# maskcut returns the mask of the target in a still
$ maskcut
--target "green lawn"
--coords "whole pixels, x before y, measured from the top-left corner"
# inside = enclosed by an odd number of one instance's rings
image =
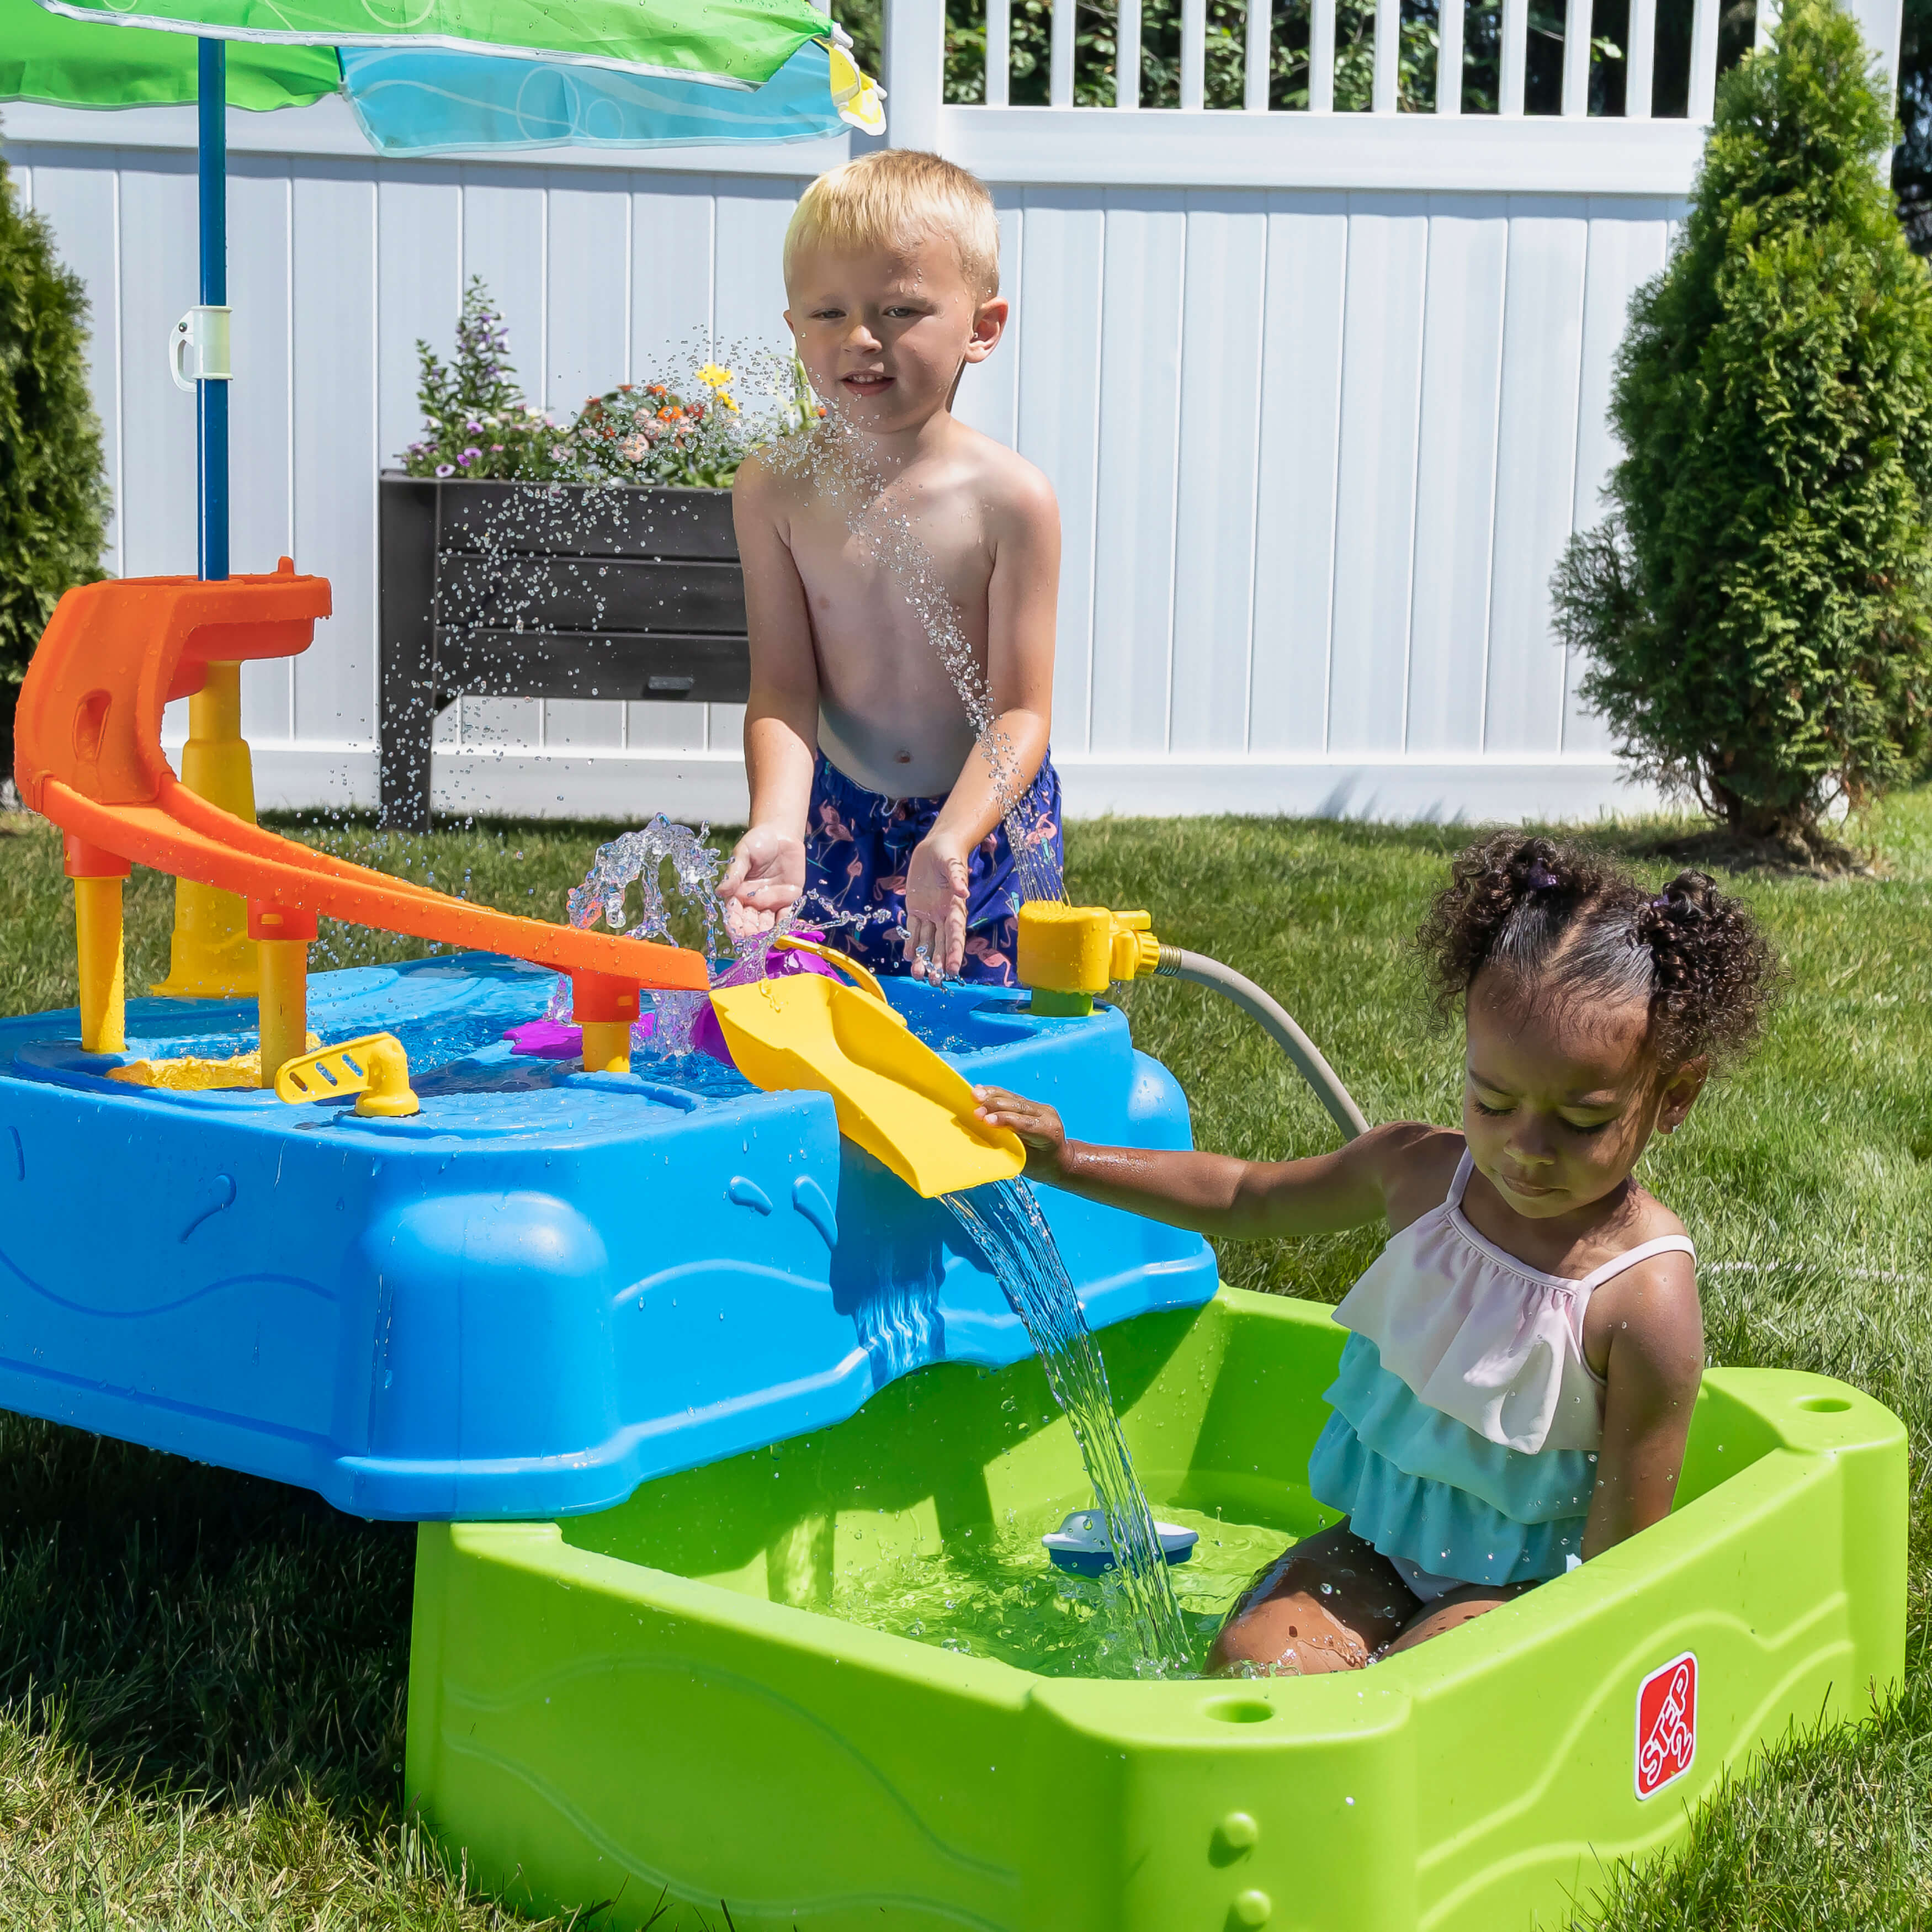
[[[467,1894],[398,1817],[411,1557],[409,1531],[352,1522],[299,1493],[46,1426],[0,1417],[0,1926],[480,1928],[513,1922]],[[1685,1217],[1700,1244],[1710,1345],[1716,1360],[1822,1370],[1868,1388],[1906,1418],[1915,1456],[1912,1676],[1905,1695],[1871,1727],[1793,1739],[1756,1778],[1706,1810],[1682,1858],[1616,1879],[1612,1904],[1577,1924],[1622,1932],[1932,1926],[1932,1672],[1926,1657],[1926,1455],[1932,1421],[1932,791],[1895,802],[1876,830],[1886,863],[1876,880],[1742,879],[1792,966],[1792,990],[1763,1051],[1651,1157],[1646,1178]],[[1278,994],[1326,1052],[1371,1117],[1454,1118],[1457,1042],[1429,1028],[1406,938],[1461,836],[1452,830],[1201,820],[1078,826],[1069,836],[1075,897],[1153,908],[1162,934],[1234,964]],[[1182,1078],[1203,1143],[1259,1154],[1328,1144],[1328,1122],[1257,1034],[1206,992],[1155,982],[1130,995],[1137,1038]],[[496,826],[400,840],[334,825],[310,836],[500,904],[558,918],[598,828]],[[69,916],[55,839],[25,818],[0,818],[0,1012],[68,1004],[74,997]],[[1374,1245],[1354,1237],[1223,1256],[1229,1280],[1336,1299]],[[130,984],[164,970],[170,889],[142,874],[130,888]],[[318,966],[382,957],[388,940],[328,931]],[[1654,873],[1657,824],[1612,835]]]

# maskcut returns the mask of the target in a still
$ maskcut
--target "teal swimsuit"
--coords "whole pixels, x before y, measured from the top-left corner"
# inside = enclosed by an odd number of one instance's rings
[[[1333,1411],[1310,1459],[1310,1485],[1317,1499],[1347,1514],[1352,1530],[1389,1558],[1424,1600],[1466,1583],[1504,1586],[1552,1577],[1580,1560],[1602,1433],[1604,1382],[1590,1368],[1582,1348],[1583,1321],[1592,1294],[1605,1282],[1658,1252],[1695,1251],[1684,1236],[1666,1236],[1634,1247],[1579,1280],[1544,1274],[1496,1247],[1469,1225],[1460,1204],[1473,1163],[1466,1150],[1444,1202],[1395,1235],[1336,1310],[1335,1319],[1352,1331],[1327,1399]]]

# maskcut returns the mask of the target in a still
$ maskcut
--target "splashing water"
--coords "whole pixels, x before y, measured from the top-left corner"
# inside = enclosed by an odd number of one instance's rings
[[[1036,814],[1017,782],[1018,754],[998,720],[986,678],[934,559],[854,425],[835,400],[820,419],[760,452],[773,470],[805,479],[843,511],[849,533],[868,559],[892,579],[920,623],[955,688],[992,778],[1024,900],[1064,900],[1066,889],[1048,842],[1051,829],[1036,824]]]
[[[693,343],[688,350],[691,376],[671,385],[698,394],[729,363],[745,407],[710,412],[714,425],[730,424],[728,468],[753,451],[776,470],[805,478],[839,507],[860,551],[892,580],[920,623],[956,692],[989,774],[1015,860],[1015,875],[1022,899],[1064,899],[1064,886],[1044,826],[1017,781],[1018,754],[995,713],[986,679],[934,560],[839,399],[815,399],[795,358],[763,349]],[[607,599],[604,584],[610,539],[658,514],[630,484],[652,475],[650,460],[617,460],[634,436],[605,447],[591,431],[608,398],[593,399],[577,430],[558,432],[553,488],[514,492],[469,533],[478,548],[476,568],[456,573],[439,590],[438,622],[448,628],[524,630],[537,608],[562,587],[588,602],[587,628],[602,629]],[[617,697],[591,682],[580,695]],[[461,730],[471,734],[469,708]]]
[[[1096,1498],[1111,1526],[1120,1605],[1131,1622],[1138,1652],[1136,1675],[1164,1677],[1190,1669],[1190,1644],[1145,1496],[1138,1484],[1114,1406],[1104,1366],[1049,1228],[1032,1192],[1023,1180],[1015,1178],[944,1196],[946,1204],[983,1252],[1041,1358],[1052,1391],[1069,1419]]]
[[[943,1197],[947,1207],[986,1256],[1042,1360],[1053,1395],[1069,1418],[1097,1500],[1111,1524],[1117,1562],[1102,1598],[1124,1615],[1123,1646],[1132,1646],[1136,1675],[1170,1676],[1189,1669],[1191,1646],[1146,1499],[1135,1476],[1100,1358],[1049,1228],[1030,1188],[1017,1178]],[[763,971],[773,940],[792,922],[788,915],[772,931],[732,940],[716,894],[723,861],[698,832],[662,816],[598,848],[584,880],[568,895],[567,917],[578,928],[599,922],[630,938],[670,939],[671,910],[662,874],[668,860],[677,897],[701,916],[712,984]],[[649,1047],[655,1058],[689,1054],[693,1027],[707,998],[704,993],[659,991],[654,994],[655,1028]],[[550,1001],[550,1018],[566,1016],[570,982],[560,976]],[[635,922],[625,925],[633,887],[640,905]]]
[[[695,830],[658,814],[646,825],[598,847],[584,881],[568,895],[567,916],[571,926],[584,929],[602,920],[607,928],[627,938],[675,943],[662,868],[670,860],[677,897],[703,919],[704,954],[715,981],[721,958],[730,970],[769,946],[776,932],[735,943],[729,935],[716,890],[724,863],[719,853],[704,843],[705,827]],[[654,1024],[648,1044],[654,1056],[675,1057],[692,1052],[692,1033],[708,996],[697,992],[658,990],[652,996]],[[546,1017],[561,1020],[569,1015],[570,982],[560,976]],[[627,902],[634,886],[640,901],[638,919],[626,926]]]

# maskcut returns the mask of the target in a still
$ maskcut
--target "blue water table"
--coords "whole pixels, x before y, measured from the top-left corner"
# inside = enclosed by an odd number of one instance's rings
[[[1484,1932],[1550,1921],[1614,1858],[1666,1847],[1688,1828],[1688,1805],[1792,1724],[1858,1714],[1903,1672],[1906,1461],[1903,1429],[1870,1399],[1823,1378],[1714,1370],[1704,1381],[1674,1515],[1576,1571],[1367,1673],[1312,1680],[1106,1682],[938,1646],[842,1613],[884,1564],[983,1563],[1006,1537],[1057,1588],[1042,1540],[1094,1499],[1016,1316],[938,1193],[1019,1160],[972,1122],[967,1077],[1049,1100],[1078,1137],[1174,1148],[1189,1143],[1184,1098],[1099,994],[1148,970],[1214,985],[1268,1028],[1348,1133],[1362,1116],[1288,1016],[1238,974],[1153,940],[1144,918],[1068,907],[1030,917],[1021,992],[761,982],[712,1001],[736,1060],[633,1057],[640,1013],[709,991],[705,962],[682,950],[512,918],[353,866],[258,827],[238,722],[238,664],[305,649],[328,590],[285,564],[266,578],[101,584],[63,598],[23,688],[16,726],[22,794],[64,832],[81,969],[78,1009],[0,1022],[0,1404],[310,1487],[349,1511],[418,1522],[405,1799],[492,1889],[544,1911],[613,1900],[611,1924],[643,1926],[669,1900],[764,1932],[974,1927],[984,1932]],[[1323,1309],[1222,1289],[1201,1240],[1051,1193],[1042,1203],[1108,1370],[1142,1484],[1202,1546],[1272,1550],[1330,1520],[1304,1480],[1342,1337]],[[120,894],[131,862],[178,880],[173,964],[158,998],[125,998]],[[309,974],[308,947],[324,915],[415,935],[448,950],[412,964]],[[520,1050],[562,974],[581,1030],[568,1059]],[[163,706],[190,702],[182,780],[158,748]]]

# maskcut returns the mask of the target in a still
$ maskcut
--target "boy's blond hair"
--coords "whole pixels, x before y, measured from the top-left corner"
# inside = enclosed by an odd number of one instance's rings
[[[964,280],[980,301],[999,293],[999,236],[994,203],[986,187],[972,174],[933,153],[884,148],[861,156],[820,176],[808,186],[790,220],[783,244],[783,270],[788,288],[800,253],[818,247],[842,250],[896,245],[930,233],[944,236],[957,247]]]

